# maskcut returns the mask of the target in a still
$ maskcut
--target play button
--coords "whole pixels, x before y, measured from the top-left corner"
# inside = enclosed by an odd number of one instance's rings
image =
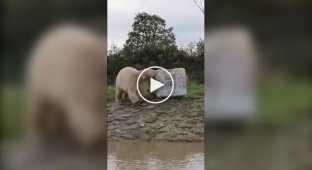
[[[150,93],[151,93],[160,88],[164,86],[165,84],[162,83],[152,78],[150,78]]]
[[[137,79],[136,85],[137,91],[141,98],[145,101],[152,104],[159,104],[166,101],[166,100],[170,98],[173,92],[174,88],[174,81],[172,76],[169,72],[169,71],[161,67],[157,66],[152,66],[143,70],[140,74]],[[152,93],[157,90],[163,87],[164,88],[170,89],[170,93],[166,97],[161,100],[159,98],[155,100],[156,99],[150,100],[146,99],[142,94],[140,91],[139,85],[139,81],[142,75],[145,71],[149,70],[150,69],[155,69],[162,70],[167,74],[169,75],[167,76],[171,78],[165,82],[161,82],[152,78],[150,78],[150,91],[148,92]]]

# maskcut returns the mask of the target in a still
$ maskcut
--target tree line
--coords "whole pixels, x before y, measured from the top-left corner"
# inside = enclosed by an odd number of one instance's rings
[[[110,84],[114,84],[114,80],[120,69],[129,66],[139,69],[143,69],[155,65],[170,69],[181,67],[185,68],[189,78],[193,81],[200,83],[203,83],[204,69],[204,41],[200,39],[196,42],[191,42],[185,46],[177,46],[174,32],[172,27],[167,28],[165,20],[156,15],[151,15],[144,12],[136,14],[132,26],[132,30],[128,34],[128,38],[123,46],[124,47],[119,47],[114,44],[112,44],[108,51],[108,81]]]

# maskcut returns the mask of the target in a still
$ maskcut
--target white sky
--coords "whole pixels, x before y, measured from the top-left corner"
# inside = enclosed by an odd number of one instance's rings
[[[166,20],[167,28],[172,27],[174,28],[173,31],[176,37],[176,41],[177,45],[181,44],[185,45],[191,42],[196,42],[200,39],[204,39],[204,15],[196,5],[193,0],[108,0],[108,47],[109,49],[113,42],[118,46],[122,47],[128,37],[128,33],[132,30],[131,26],[134,21],[135,14],[139,12],[146,12],[149,14],[153,14],[157,15]]]

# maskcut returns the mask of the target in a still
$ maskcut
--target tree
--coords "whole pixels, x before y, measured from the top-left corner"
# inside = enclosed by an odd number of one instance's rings
[[[172,27],[168,28],[166,28],[166,24],[165,20],[156,15],[150,15],[144,12],[137,14],[134,19],[134,22],[132,26],[133,30],[132,31],[128,33],[128,38],[124,47],[128,52],[135,53],[140,50],[147,46],[154,46],[160,49],[163,49],[172,46],[176,47],[175,40],[175,36],[173,32],[172,33],[173,29]]]
[[[200,58],[204,58],[204,47],[205,45],[203,40],[201,39],[197,42],[196,47],[196,53],[195,51],[196,55],[197,56]]]
[[[113,42],[110,48],[109,50],[108,48],[108,56],[110,56],[110,57],[118,55],[119,57],[121,49]]]

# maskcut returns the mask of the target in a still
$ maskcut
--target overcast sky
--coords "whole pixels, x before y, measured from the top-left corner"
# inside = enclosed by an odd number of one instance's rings
[[[193,0],[108,0],[108,41],[109,49],[113,42],[120,47],[124,44],[127,38],[127,34],[132,30],[131,26],[134,21],[135,14],[139,12],[146,12],[149,14],[155,14],[166,20],[167,28],[172,27],[175,29],[173,31],[176,37],[176,41],[177,45],[181,44],[185,45],[191,42],[196,42],[200,39],[204,39],[204,15],[196,5]]]

